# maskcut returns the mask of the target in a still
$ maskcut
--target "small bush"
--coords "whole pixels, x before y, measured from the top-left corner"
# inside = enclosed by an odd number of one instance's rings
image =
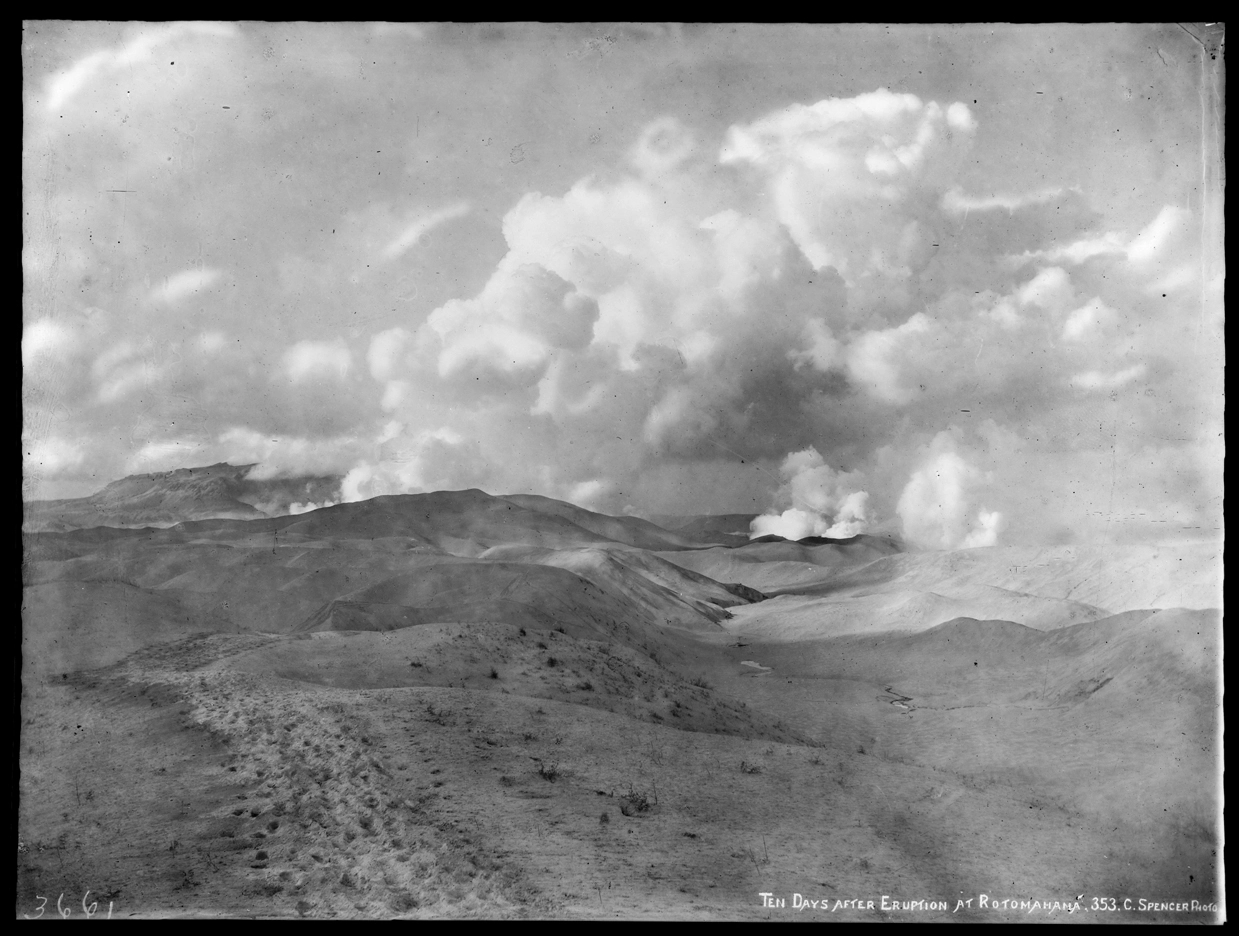
[[[750,774],[757,774],[762,772],[762,768],[758,765],[742,760],[740,764],[740,768],[743,773]]]
[[[489,678],[494,680],[499,678],[499,673],[493,666],[490,670]]]
[[[702,675],[690,681],[692,685],[702,689],[708,690],[712,689],[712,686]]]
[[[583,691],[593,691],[594,689],[591,682],[587,680],[584,680],[576,685],[576,689]]]
[[[552,656],[547,658],[546,663],[547,666],[552,668],[558,665],[558,660]]]
[[[604,825],[610,823],[610,817],[608,812],[604,811],[600,815],[599,820],[600,824]]]
[[[547,645],[540,641],[535,645],[540,649],[544,650],[548,649]]]
[[[633,789],[630,784],[629,790],[620,796],[620,808],[623,815],[630,816],[649,811],[652,804],[644,793]]]
[[[540,761],[538,761],[538,774],[549,782],[553,782],[561,775],[558,766],[558,762],[548,765]]]

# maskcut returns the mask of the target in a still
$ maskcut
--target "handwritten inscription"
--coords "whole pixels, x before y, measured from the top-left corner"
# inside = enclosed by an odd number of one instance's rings
[[[91,901],[88,905],[87,901],[91,892],[87,890],[81,901],[82,910],[88,920],[98,913],[98,901]],[[62,919],[68,919],[74,911],[74,907],[64,905],[64,892],[59,895],[56,905],[56,909]],[[36,894],[36,898],[39,902],[36,915],[22,914],[25,919],[38,919],[44,916],[49,898]],[[112,914],[113,902],[109,900],[106,919],[110,919]]]

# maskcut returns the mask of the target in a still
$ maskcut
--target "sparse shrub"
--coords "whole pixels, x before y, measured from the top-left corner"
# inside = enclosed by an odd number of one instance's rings
[[[559,661],[555,657],[551,656],[546,659],[546,665],[553,668],[553,667],[557,666]]]
[[[822,765],[822,759],[820,755],[814,755],[809,762],[811,765],[818,766]]]
[[[489,678],[494,680],[499,678],[499,674],[497,670],[493,666],[490,670]]]
[[[649,811],[652,805],[649,799],[643,792],[637,791],[630,785],[629,790],[620,796],[620,808],[623,815],[630,816]]]
[[[522,626],[519,631],[519,635],[522,637],[526,636],[526,632],[524,628]]]
[[[762,772],[762,768],[759,765],[742,760],[740,764],[740,768],[743,773],[750,774],[757,774]]]
[[[599,820],[600,824],[605,825],[610,822],[610,817],[608,812],[604,811],[600,815]]]
[[[559,767],[557,762],[548,765],[541,761],[538,761],[538,774],[549,782],[554,782],[560,775]]]
[[[556,631],[557,632],[561,634],[566,635],[566,631],[564,627],[560,626],[555,629]]]
[[[586,691],[593,691],[594,689],[591,682],[587,680],[583,680],[583,681],[577,684],[575,688],[579,690]]]
[[[547,645],[540,641],[535,645],[540,649],[544,650],[548,649]]]
[[[702,675],[690,681],[692,685],[702,689],[708,690],[712,689],[712,686]]]

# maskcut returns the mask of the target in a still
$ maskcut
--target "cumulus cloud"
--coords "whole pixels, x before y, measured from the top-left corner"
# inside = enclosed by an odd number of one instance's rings
[[[909,218],[907,204],[946,186],[971,142],[976,123],[966,105],[959,101],[945,108],[914,96],[881,89],[848,99],[827,99],[812,105],[794,105],[748,124],[732,126],[720,154],[721,163],[752,167],[771,188],[776,214],[815,269],[833,266],[851,287],[866,277],[901,279],[928,260],[928,233]]]
[[[764,511],[754,533],[843,536],[901,518],[910,540],[934,549],[1097,534],[1112,500],[1136,517],[1141,485],[1159,484],[1176,523],[1200,522],[1201,503],[1220,489],[1196,443],[1176,442],[1220,414],[1222,391],[1189,378],[1223,353],[1224,311],[1217,268],[1203,309],[1193,215],[1160,202],[1121,223],[1069,184],[1002,188],[980,181],[969,156],[977,122],[966,104],[879,91],[776,109],[715,133],[668,115],[590,152],[611,154],[572,184],[540,170],[542,190],[512,194],[493,244],[476,235],[494,199],[477,189],[475,224],[448,225],[471,211],[464,200],[404,213],[406,190],[333,206],[330,223],[303,201],[315,182],[301,173],[278,183],[303,231],[278,242],[273,293],[253,301],[242,255],[255,245],[207,244],[204,267],[179,272],[164,259],[105,256],[100,223],[31,250],[27,267],[58,299],[26,310],[24,401],[44,437],[114,439],[105,459],[46,448],[65,477],[126,466],[132,447],[174,463],[179,443],[201,443],[200,459],[260,463],[259,473],[344,475],[344,498],[459,487],[550,494],[610,512]],[[129,125],[146,120],[147,169],[182,186],[178,156],[207,143],[166,129],[153,82]],[[208,83],[229,93],[213,120],[242,128],[259,100],[215,64]],[[74,91],[75,145],[103,123]],[[1144,454],[1175,473],[1101,471]],[[116,288],[116,315],[84,304],[103,301],[118,269],[140,270]],[[186,228],[175,255],[192,257],[201,232]],[[305,321],[340,330],[282,337]],[[387,145],[373,157],[385,183],[392,176]],[[247,126],[279,134],[282,113]],[[325,494],[305,492],[296,509],[320,506]],[[194,308],[194,323],[168,311]]]
[[[868,524],[868,493],[859,487],[864,483],[861,473],[837,471],[829,466],[815,447],[788,454],[779,469],[784,482],[776,493],[774,507],[751,522],[750,537],[776,535],[795,540],[811,536],[846,538],[864,531]]]
[[[902,365],[913,351],[934,340],[935,333],[941,331],[939,324],[930,316],[918,312],[900,326],[863,333],[850,344],[847,354],[847,367],[854,380],[878,398],[890,403],[906,403],[915,397],[918,388],[907,383]]]
[[[899,499],[896,510],[902,521],[904,538],[922,548],[947,550],[995,545],[1003,523],[1003,515],[974,503],[974,490],[984,479],[982,473],[958,453],[953,435],[944,431],[934,438],[922,463],[912,474]]]

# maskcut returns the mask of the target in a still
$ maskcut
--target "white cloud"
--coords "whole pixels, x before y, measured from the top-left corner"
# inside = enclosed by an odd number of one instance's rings
[[[341,338],[334,341],[317,341],[307,340],[296,343],[283,355],[283,364],[286,375],[294,383],[299,383],[311,378],[329,377],[340,380],[346,378],[352,366],[352,353]]]
[[[983,480],[983,474],[956,451],[953,436],[943,431],[932,442],[924,462],[912,474],[899,499],[896,510],[902,520],[904,538],[922,548],[944,550],[994,545],[1003,524],[1003,514],[980,507],[974,514],[973,491]]]
[[[778,535],[786,539],[796,540],[811,536],[846,538],[864,531],[868,526],[868,492],[859,489],[864,479],[858,472],[842,472],[834,470],[814,447],[787,454],[780,468],[784,482],[776,494],[774,507],[751,522],[750,536]],[[779,509],[789,503],[788,509]]]
[[[173,304],[184,298],[207,288],[222,276],[219,270],[207,268],[196,268],[183,271],[167,278],[158,286],[151,290],[148,296],[151,302]]]
[[[29,367],[39,358],[45,355],[53,355],[73,344],[73,333],[64,325],[51,318],[44,317],[34,322],[23,330],[21,345],[23,366]]]
[[[941,200],[942,208],[952,215],[961,215],[971,212],[1002,210],[1013,212],[1023,207],[1048,203],[1062,195],[1063,189],[1046,189],[1036,192],[1014,195],[1006,195],[972,196],[964,194],[960,187],[956,186],[945,192]]]
[[[901,325],[888,329],[865,332],[848,346],[846,362],[848,370],[853,379],[879,399],[889,403],[901,404],[909,402],[917,396],[916,388],[905,383],[903,378],[902,363],[913,350],[924,349],[934,333],[940,330],[938,323],[928,315],[918,312]]]
[[[1100,297],[1095,297],[1086,304],[1070,313],[1064,324],[1062,336],[1066,341],[1080,341],[1094,336],[1106,327],[1116,322],[1119,315],[1103,302]]]
[[[909,275],[909,264],[928,259],[927,230],[906,238],[913,194],[942,187],[950,180],[971,140],[974,123],[966,106],[958,101],[944,110],[938,103],[881,89],[849,99],[828,99],[809,106],[794,105],[748,124],[731,126],[719,158],[724,165],[749,165],[767,178],[777,217],[816,270],[832,265],[850,286],[869,276],[901,278]]]
[[[23,439],[23,471],[28,475],[40,477],[52,477],[83,465],[87,453],[80,444],[57,436],[52,436],[39,440]]]
[[[1129,261],[1139,266],[1148,265],[1163,258],[1173,239],[1185,229],[1186,223],[1190,216],[1189,212],[1167,204],[1149,224],[1136,235],[1128,245],[1126,250]]]
[[[1037,305],[1050,310],[1059,309],[1071,300],[1074,294],[1069,274],[1060,267],[1049,267],[1041,270],[1017,291],[1016,298],[1021,305]]]
[[[413,336],[404,328],[396,327],[378,333],[373,336],[367,353],[367,359],[372,377],[377,381],[384,382],[391,380],[398,371],[398,365],[402,356],[406,351]]]
[[[238,29],[233,24],[210,22],[184,22],[143,29],[123,46],[93,52],[50,78],[45,89],[47,111],[54,113],[59,112],[87,85],[97,81],[104,73],[147,63],[153,59],[155,51],[167,44],[188,36],[202,36],[227,38],[238,35]]]
[[[216,331],[202,332],[198,337],[197,343],[199,350],[206,354],[215,354],[224,348],[227,343],[227,338],[222,332]]]
[[[1074,375],[1070,380],[1070,384],[1075,387],[1088,390],[1103,390],[1119,388],[1144,376],[1147,371],[1147,365],[1140,363],[1116,372],[1106,373],[1096,370],[1092,370]]]
[[[420,238],[434,228],[447,222],[467,215],[471,209],[470,203],[462,201],[420,216],[408,224],[397,237],[392,240],[381,250],[380,255],[384,261],[390,261],[402,255],[419,242]]]
[[[125,470],[127,474],[138,473],[148,473],[152,471],[169,470],[195,463],[194,459],[203,451],[204,446],[200,441],[181,439],[148,442],[127,460]]]

